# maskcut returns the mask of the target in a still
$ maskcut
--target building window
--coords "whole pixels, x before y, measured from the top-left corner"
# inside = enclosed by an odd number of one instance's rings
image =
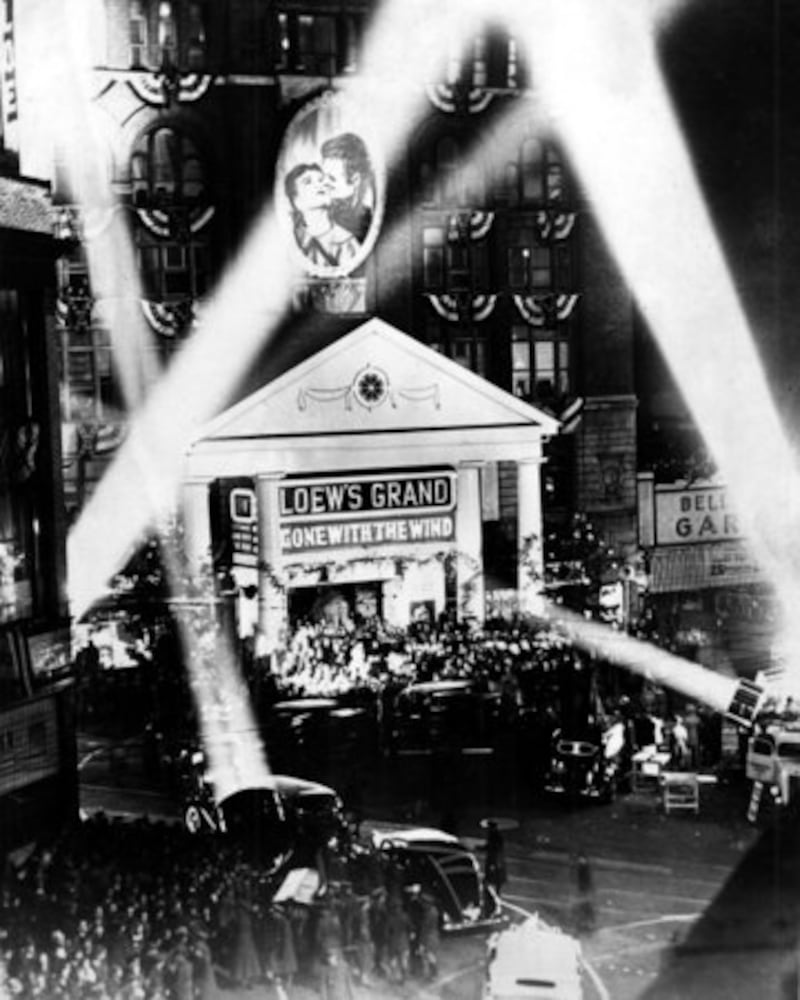
[[[429,313],[426,318],[426,338],[429,346],[464,367],[484,377],[487,373],[487,341],[479,324],[448,323]]]
[[[511,359],[512,375],[512,388],[515,395],[556,409],[561,401],[568,396],[570,389],[570,355],[568,337],[552,330],[540,329],[518,324],[512,327]]]
[[[477,88],[485,88],[488,84],[487,41],[485,35],[478,35],[473,42],[472,65],[472,85]]]
[[[337,62],[336,31],[335,18],[325,15],[299,14],[297,18],[297,49],[294,69],[314,75],[332,76],[336,74]]]
[[[482,163],[474,158],[464,161],[457,141],[452,136],[443,136],[433,145],[419,167],[419,177],[421,196],[424,204],[479,209],[485,205],[485,171]]]
[[[363,32],[363,25],[361,15],[348,14],[344,16],[342,31],[344,44],[343,49],[343,57],[341,61],[341,70],[345,73],[353,73],[357,71],[360,60],[360,54]]]
[[[139,249],[140,266],[143,285],[147,297],[157,301],[179,300],[200,297],[207,291],[209,270],[207,247],[201,243],[178,244],[173,242],[161,242],[141,245]]]
[[[507,231],[506,242],[507,283],[510,290],[520,292],[539,292],[570,289],[574,283],[572,247],[568,241],[542,242],[532,216],[527,220],[523,217],[517,217],[515,225]]]
[[[426,225],[423,230],[423,283],[426,291],[484,291],[488,285],[488,252],[485,240],[473,240],[453,232],[453,225]]]
[[[564,203],[568,196],[565,173],[561,159],[552,147],[540,140],[532,137],[524,140],[513,158],[498,166],[495,176],[495,195],[498,201],[514,206],[521,205],[559,205]]]
[[[188,68],[194,70],[202,69],[205,65],[206,59],[206,44],[205,21],[202,4],[198,2],[190,2],[187,11],[187,43],[186,48]]]
[[[177,54],[178,44],[176,19],[174,11],[174,4],[168,0],[160,0],[158,7],[158,18],[157,35],[160,59],[163,66],[177,66]]]
[[[444,275],[444,229],[440,227],[429,226],[424,229],[423,238],[423,282],[426,289],[440,289],[445,286]]]
[[[148,27],[146,13],[142,0],[131,0],[129,18],[130,59],[132,67],[141,68],[147,65],[148,59]]]
[[[122,403],[112,364],[112,350],[108,331],[98,327],[93,327],[84,332],[65,331],[62,343],[62,381],[64,417],[67,421],[76,421],[119,417]]]
[[[518,89],[520,85],[520,72],[518,50],[516,39],[510,36],[507,43],[506,80],[506,85],[509,89],[514,90]]]
[[[550,248],[545,246],[529,245],[509,247],[507,251],[508,265],[508,284],[513,289],[550,289],[553,284],[553,273]]]
[[[163,67],[184,68],[197,71],[204,67],[206,60],[206,35],[205,4],[200,0],[156,0],[152,3],[145,0],[129,0],[129,27],[130,61],[133,68],[159,68]]]
[[[148,133],[139,140],[131,159],[131,181],[133,202],[136,207],[159,207],[181,205],[193,207],[203,203],[206,194],[205,173],[198,150],[191,139],[169,127],[160,127]]]

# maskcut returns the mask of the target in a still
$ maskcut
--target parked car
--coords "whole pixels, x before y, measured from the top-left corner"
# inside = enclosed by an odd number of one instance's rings
[[[396,752],[459,749],[473,747],[492,748],[495,742],[500,714],[500,694],[477,691],[471,681],[455,679],[415,683],[404,688],[397,695],[392,706],[391,743]]]
[[[784,805],[788,805],[800,777],[800,728],[792,725],[773,724],[768,726],[765,731],[752,735],[748,742],[746,765],[746,775],[749,779],[776,787],[780,794],[780,800]]]
[[[613,800],[628,779],[630,768],[630,763],[625,740],[624,726],[622,722],[615,722],[610,726],[598,731],[597,736],[571,739],[559,729],[554,732],[551,753],[545,785],[547,791],[575,798]]]
[[[577,939],[545,924],[534,916],[493,935],[488,944],[484,1000],[583,1000],[583,967],[580,943]]]
[[[240,844],[249,856],[268,870],[275,871],[290,861],[294,864],[308,864],[321,846],[344,839],[347,832],[342,800],[334,789],[320,783],[289,775],[272,775],[270,787],[244,788],[217,802],[204,770],[204,756],[200,750],[186,756],[186,777],[181,783],[184,824],[190,832],[214,831]]]
[[[474,853],[455,836],[436,829],[419,827],[409,829],[377,830],[372,833],[372,841],[390,878],[397,880],[404,887],[417,886],[434,897],[441,913],[442,929],[446,932],[463,931],[498,926],[505,922],[499,898],[491,886],[486,883]]]

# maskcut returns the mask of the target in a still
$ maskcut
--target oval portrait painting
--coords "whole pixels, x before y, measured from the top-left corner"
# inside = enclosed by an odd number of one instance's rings
[[[309,274],[318,277],[344,277],[363,264],[375,244],[382,219],[384,199],[384,172],[376,147],[355,107],[340,95],[330,92],[306,105],[291,122],[282,145],[277,165],[275,201],[278,215],[297,263]]]

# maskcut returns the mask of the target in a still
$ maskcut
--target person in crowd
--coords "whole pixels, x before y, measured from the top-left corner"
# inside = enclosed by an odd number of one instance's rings
[[[575,879],[577,892],[575,906],[574,920],[576,931],[580,934],[591,934],[595,928],[596,922],[594,877],[591,864],[585,852],[580,852],[575,861]]]
[[[387,969],[387,889],[383,886],[377,886],[371,893],[369,903],[369,916],[370,932],[374,950],[374,964],[375,970],[381,973],[385,973]]]
[[[428,893],[423,893],[421,898],[417,950],[420,973],[425,981],[435,979],[438,968],[440,911],[433,896]]]
[[[262,962],[266,979],[284,992],[290,990],[298,970],[297,956],[295,950],[292,926],[289,918],[280,905],[272,904],[267,908],[262,925]]]
[[[680,715],[675,715],[671,734],[672,748],[672,758],[675,766],[681,770],[687,770],[691,765],[691,754],[688,739],[688,731],[683,719]]]
[[[358,980],[362,985],[367,986],[371,985],[375,969],[375,945],[372,937],[371,914],[369,897],[360,897],[357,902],[352,935],[352,942],[355,954]]]
[[[506,880],[506,869],[504,839],[495,820],[489,820],[487,827],[487,837],[484,845],[485,855],[485,868],[484,872],[486,881],[499,895],[501,893]]]
[[[688,703],[686,709],[683,720],[684,726],[686,730],[686,740],[688,751],[688,761],[690,769],[697,769],[700,765],[700,731],[701,721],[700,716],[694,703]]]
[[[385,943],[386,970],[389,979],[397,983],[404,983],[408,977],[410,969],[410,949],[411,923],[399,892],[394,892],[388,897],[386,908]]]
[[[217,980],[208,932],[204,926],[196,923],[191,929],[190,949],[193,966],[196,1000],[221,1000],[221,993]]]
[[[189,947],[189,931],[185,926],[181,926],[176,929],[174,945],[167,960],[166,969],[166,983],[170,1000],[194,1000],[194,972]]]
[[[254,936],[254,921],[255,907],[246,888],[242,885],[237,894],[234,914],[233,951],[231,972],[234,982],[246,988],[253,986],[261,977],[261,968]]]
[[[318,916],[315,934],[315,943],[316,953],[320,962],[324,963],[328,954],[341,952],[343,947],[343,930],[341,920],[337,909],[334,905],[332,900],[326,899],[321,905]]]
[[[354,993],[352,975],[348,964],[341,948],[331,948],[324,955],[320,980],[320,993],[322,1000],[354,1000]]]

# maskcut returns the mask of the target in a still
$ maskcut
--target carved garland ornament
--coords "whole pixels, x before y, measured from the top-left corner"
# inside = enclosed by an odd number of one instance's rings
[[[352,409],[354,401],[369,412],[374,410],[388,402],[395,409],[398,405],[398,399],[414,402],[432,401],[437,410],[440,406],[439,389],[438,384],[418,387],[408,387],[393,389],[388,376],[384,370],[372,364],[368,364],[357,372],[349,385],[335,388],[310,387],[301,389],[298,394],[297,402],[299,410],[305,411],[310,401],[324,403],[343,401],[346,410]]]

